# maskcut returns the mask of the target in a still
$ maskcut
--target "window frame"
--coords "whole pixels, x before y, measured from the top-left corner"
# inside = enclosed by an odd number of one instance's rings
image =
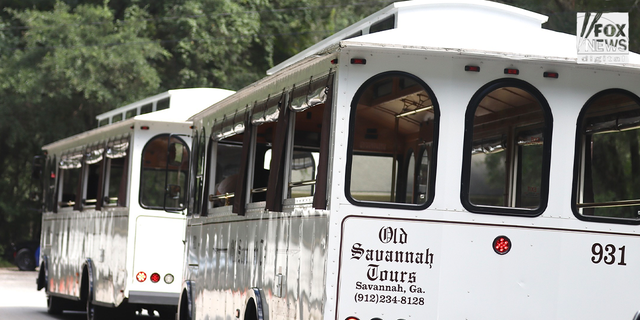
[[[348,137],[346,163],[344,179],[344,194],[346,198],[352,205],[366,207],[397,209],[410,210],[423,210],[429,207],[433,203],[435,196],[435,190],[437,159],[438,142],[439,138],[440,108],[437,98],[430,86],[418,76],[404,71],[395,70],[379,73],[374,75],[362,83],[354,95],[350,105],[349,132]],[[377,81],[385,78],[394,76],[409,78],[417,83],[428,94],[433,106],[433,132],[432,151],[433,155],[431,159],[429,188],[427,193],[428,197],[424,204],[408,204],[404,202],[382,202],[358,200],[352,197],[350,192],[353,155],[358,153],[353,153],[355,129],[355,124],[358,102],[369,87]],[[396,173],[400,172],[405,168],[396,168]],[[398,196],[397,179],[396,182],[396,197]],[[401,196],[405,197],[407,195],[403,194]],[[399,156],[405,156],[403,153]]]
[[[489,82],[476,91],[470,100],[467,106],[465,116],[465,127],[463,149],[463,155],[460,190],[460,199],[464,208],[471,213],[501,215],[525,217],[536,217],[542,214],[546,210],[548,203],[553,123],[553,118],[550,106],[543,94],[533,85],[523,80],[511,78],[503,78]],[[507,87],[514,87],[525,91],[537,100],[542,110],[544,121],[544,125],[542,129],[543,139],[543,156],[540,186],[540,203],[537,209],[531,209],[502,206],[477,205],[470,202],[470,188],[471,164],[473,141],[473,132],[476,111],[481,101],[491,93],[498,89]],[[520,174],[519,169],[518,172],[507,172],[509,173]],[[516,133],[523,128],[516,128]],[[516,186],[512,185],[505,187],[512,188]]]
[[[581,164],[584,144],[581,142],[584,135],[582,132],[582,125],[585,119],[585,116],[590,105],[604,96],[612,94],[616,94],[625,95],[637,103],[640,107],[640,97],[636,94],[627,90],[619,88],[612,88],[600,91],[590,97],[582,107],[576,121],[576,132],[575,147],[574,164],[571,200],[571,207],[575,217],[580,220],[589,222],[608,223],[613,223],[631,225],[640,225],[640,218],[634,220],[627,218],[623,218],[599,216],[590,216],[580,214],[577,205],[579,195],[578,188],[580,187],[582,171]]]
[[[167,190],[164,191],[163,201],[164,205],[160,206],[152,206],[144,204],[142,200],[143,198],[143,187],[144,161],[142,161],[146,149],[150,142],[160,138],[164,138],[168,140],[167,149],[171,144],[172,137],[180,141],[179,142],[183,144],[186,149],[186,154],[191,162],[191,149],[184,139],[182,139],[180,135],[166,133],[162,133],[154,136],[147,140],[142,148],[140,155],[141,156],[139,178],[138,204],[142,208],[150,210],[161,210],[174,213],[179,213],[184,211],[188,212],[189,202],[188,203],[190,175],[191,166],[189,166],[190,162],[188,162],[183,189],[183,200],[184,206],[181,208],[167,206],[166,204]],[[167,183],[166,178],[168,174],[168,169],[164,168],[165,179],[164,184],[167,188]]]

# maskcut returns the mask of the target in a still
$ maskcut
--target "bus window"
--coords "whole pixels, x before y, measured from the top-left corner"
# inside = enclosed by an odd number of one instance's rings
[[[576,160],[577,170],[575,197],[575,209],[579,217],[588,219],[601,220],[609,220],[613,218],[624,221],[640,221],[640,98],[629,92],[621,90],[607,90],[595,96],[587,102],[580,116],[578,124],[578,138],[579,152]]]
[[[415,158],[413,150],[410,149],[407,156],[408,163],[405,167],[407,171],[406,176],[407,176],[405,193],[406,191],[406,196],[405,203],[413,203],[414,195],[415,191],[415,182],[417,178],[415,174]]]
[[[97,202],[100,179],[103,157],[104,148],[98,147],[93,147],[88,150],[85,159],[84,171],[85,170],[83,185],[83,206],[95,206]]]
[[[82,160],[82,153],[76,153],[74,154],[68,154],[62,156],[59,166],[60,170],[59,187],[59,193],[58,204],[60,208],[69,207],[74,207],[79,197],[77,193],[78,192],[79,182],[81,174]]]
[[[480,89],[471,102],[467,111],[467,134],[465,142],[465,163],[463,167],[463,203],[467,209],[474,212],[501,213],[516,209],[521,213],[534,215],[543,211],[546,201],[550,146],[551,116],[545,100],[537,90],[526,83],[513,80],[498,80]]]
[[[389,72],[374,77],[363,84],[358,91],[352,104],[351,129],[349,145],[350,153],[348,158],[346,191],[352,203],[367,205],[384,205],[388,203],[411,205],[418,208],[427,206],[433,198],[434,168],[433,161],[435,157],[425,156],[435,151],[439,113],[437,103],[431,90],[419,79],[407,73]],[[418,160],[413,150],[422,150]],[[416,163],[420,163],[420,168],[416,168]]]
[[[129,144],[128,140],[122,140],[109,143],[105,153],[106,160],[105,185],[103,199],[103,204],[106,206],[126,206],[126,190],[127,176],[128,150]]]
[[[222,140],[218,142],[216,156],[215,181],[214,192],[212,192],[213,202],[213,206],[228,206],[233,204],[236,188],[239,182],[238,180],[242,157],[242,148],[243,134],[239,134]]]
[[[146,208],[182,210],[184,206],[186,193],[186,180],[188,169],[188,149],[185,142],[177,136],[171,136],[164,134],[155,137],[148,141],[142,152],[142,164],[140,188],[140,205]],[[168,189],[165,193],[165,185]]]
[[[320,140],[325,104],[329,90],[327,81],[329,76],[318,79],[293,91],[293,98],[290,107],[292,111],[292,134],[289,139],[291,143],[289,154],[289,162],[287,198],[309,197],[314,195],[320,155]]]
[[[252,166],[250,180],[250,195],[249,202],[258,202],[266,200],[267,189],[271,165],[271,150],[273,145],[276,132],[277,123],[280,112],[280,107],[284,100],[285,95],[283,94],[274,98],[270,98],[257,104],[253,111],[251,122],[254,127],[254,135],[252,153]]]

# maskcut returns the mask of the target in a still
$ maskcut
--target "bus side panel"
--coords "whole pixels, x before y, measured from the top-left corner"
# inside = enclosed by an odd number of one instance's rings
[[[253,297],[252,288],[259,289],[263,302],[264,312],[274,319],[285,318],[320,319],[323,310],[326,262],[326,240],[328,217],[323,215],[317,216],[307,214],[303,216],[302,211],[291,213],[270,213],[261,217],[252,213],[244,218],[229,217],[219,218],[191,218],[190,223],[190,240],[199,244],[199,248],[190,245],[191,256],[197,252],[198,258],[198,269],[195,287],[195,319],[214,319],[235,314],[236,310],[244,311],[247,303]],[[202,222],[202,236],[196,236],[199,222]]]
[[[542,228],[526,226],[500,226],[462,222],[356,217],[346,217],[342,226],[337,319],[344,319],[352,315],[362,319],[380,318],[407,319],[418,313],[424,319],[631,319],[637,311],[632,295],[626,295],[622,300],[620,292],[631,292],[640,285],[634,265],[640,263],[636,254],[640,248],[639,237],[611,233]],[[508,238],[510,250],[505,253],[499,253],[493,249],[495,239]]]
[[[87,219],[94,226],[94,251],[89,254],[94,266],[94,293],[96,301],[107,304],[117,306],[123,301],[127,275],[126,274],[126,253],[128,234],[128,209],[125,208],[110,209],[92,213],[94,219]]]

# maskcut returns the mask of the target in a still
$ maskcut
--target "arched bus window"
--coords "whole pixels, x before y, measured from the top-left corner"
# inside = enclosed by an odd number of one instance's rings
[[[245,122],[245,113],[236,113],[232,116],[224,119],[214,126],[211,144],[212,154],[212,161],[209,167],[215,170],[214,184],[209,187],[209,196],[211,207],[221,207],[232,206],[234,203],[237,189],[240,185],[240,177],[241,165],[243,158],[243,149]]]
[[[547,204],[552,118],[547,102],[537,89],[525,82],[513,79],[502,79],[487,84],[474,95],[467,109],[465,134],[464,161],[462,175],[462,203],[470,212],[529,215],[537,215],[543,211]]]
[[[418,209],[426,207],[433,199],[434,184],[435,156],[420,158],[421,170],[415,170],[416,160],[407,159],[416,155],[409,150],[423,150],[427,153],[435,155],[439,116],[438,105],[434,95],[428,86],[417,77],[403,72],[388,72],[376,76],[365,82],[357,92],[352,103],[352,108],[349,147],[350,151],[347,160],[346,192],[350,202],[358,205],[389,206]],[[424,166],[428,170],[428,174],[420,176]],[[428,181],[423,180],[427,176]]]
[[[612,89],[598,93],[586,103],[578,119],[577,148],[575,167],[576,171],[574,179],[574,210],[578,218],[588,220],[639,224],[640,220],[640,98],[634,94],[623,90]]]
[[[142,165],[140,185],[140,203],[142,207],[153,209],[181,210],[185,207],[186,195],[186,182],[188,171],[189,157],[188,148],[184,140],[177,136],[165,134],[161,134],[148,141],[144,147],[142,153]],[[168,188],[165,193],[165,186]]]
[[[65,208],[76,207],[77,204],[80,197],[78,196],[79,192],[83,155],[81,151],[77,151],[71,152],[62,155],[59,165],[58,199],[58,208]]]
[[[321,135],[324,122],[328,127],[331,120],[326,118],[325,108],[331,107],[327,102],[331,93],[331,85],[332,75],[327,75],[311,81],[299,87],[292,91],[292,98],[289,107],[291,111],[291,134],[288,138],[289,142],[288,155],[287,189],[286,198],[313,197],[316,191],[318,170],[321,154],[328,150],[321,150]]]
[[[104,206],[110,207],[117,206],[123,207],[127,205],[126,196],[128,180],[129,146],[129,137],[109,141],[105,151],[106,165],[105,173],[103,195],[102,201]]]
[[[84,168],[85,171],[83,175],[83,186],[82,190],[83,194],[83,200],[82,207],[99,207],[98,202],[99,196],[98,198],[103,161],[104,143],[100,144],[94,145],[87,148],[84,160],[85,163]]]

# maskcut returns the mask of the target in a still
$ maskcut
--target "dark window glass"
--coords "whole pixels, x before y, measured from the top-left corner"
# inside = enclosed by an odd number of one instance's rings
[[[125,118],[128,119],[135,117],[137,114],[137,109],[131,109],[126,112],[126,114]]]
[[[575,203],[579,214],[586,217],[620,218],[640,221],[640,100],[633,94],[619,90],[613,90],[599,95],[587,103],[579,121],[579,140],[580,152],[577,160],[578,168],[576,199]]]
[[[355,203],[364,202],[401,203],[423,206],[432,200],[433,168],[431,161],[434,157],[425,156],[433,152],[438,118],[437,103],[428,87],[417,78],[408,74],[393,72],[374,77],[365,83],[358,92],[352,106],[352,125],[350,139],[350,153],[348,164],[347,192]],[[417,160],[412,150],[422,150],[419,161],[420,169],[416,168]]]
[[[387,30],[393,29],[395,26],[395,15],[392,15],[382,20],[371,25],[369,33],[374,33]]]
[[[77,193],[78,185],[81,173],[81,169],[79,168],[73,168],[60,170],[61,182],[61,192],[59,204],[60,207],[72,207],[75,205],[78,198]]]
[[[105,119],[103,119],[99,121],[98,127],[101,127],[109,124],[109,119],[107,118]]]
[[[469,210],[492,213],[502,213],[500,207],[519,209],[534,213],[541,211],[546,197],[544,192],[548,178],[548,167],[549,157],[544,150],[550,150],[549,142],[551,126],[550,114],[546,105],[528,84],[518,82],[513,85],[506,81],[503,86],[498,81],[484,89],[472,100],[467,115],[467,151],[463,179],[467,179],[462,186],[467,186],[462,201],[473,208]]]
[[[143,106],[142,106],[140,110],[140,114],[144,114],[152,112],[152,104],[147,104]]]
[[[256,134],[254,153],[253,181],[252,185],[250,202],[266,201],[266,194],[270,170],[272,146],[277,122],[268,122],[260,125],[255,128]]]
[[[111,123],[115,123],[121,121],[122,119],[122,114],[117,114],[112,117],[112,119]]]
[[[140,187],[140,202],[143,207],[158,209],[165,209],[180,210],[185,206],[186,194],[186,179],[188,171],[189,156],[186,144],[183,140],[175,136],[163,135],[159,135],[150,140],[143,149],[142,154],[142,169]]]
[[[170,98],[165,98],[158,101],[157,102],[156,107],[156,111],[167,109],[169,108],[170,102]]]
[[[228,206],[233,204],[233,200],[235,196],[236,187],[239,183],[238,179],[242,156],[242,143],[244,134],[240,134],[225,139],[218,142],[216,158],[215,185],[213,192],[211,193],[214,197],[213,206]]]

